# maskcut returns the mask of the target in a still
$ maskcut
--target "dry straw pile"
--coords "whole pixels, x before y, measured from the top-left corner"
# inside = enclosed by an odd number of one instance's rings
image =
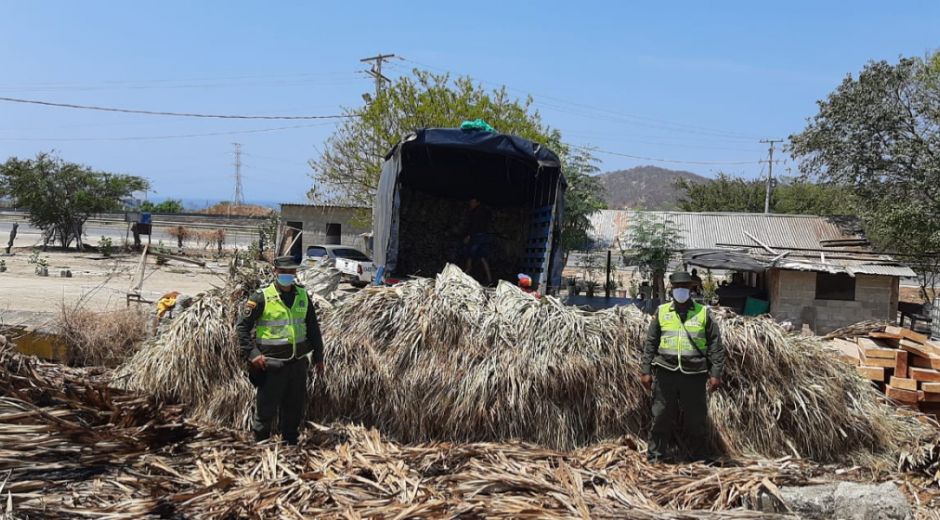
[[[633,308],[622,307],[592,313],[565,306],[554,298],[535,299],[507,283],[489,291],[451,265],[434,279],[416,279],[391,288],[369,288],[337,304],[324,299],[320,315],[326,343],[327,374],[323,379],[311,377],[309,418],[318,421],[350,421],[374,427],[400,442],[524,440],[557,449],[568,449],[627,434],[642,435],[649,421],[649,396],[638,383],[639,355],[649,318]],[[933,456],[918,450],[936,431],[920,417],[881,403],[877,391],[829,352],[817,339],[790,335],[770,320],[719,315],[727,350],[726,386],[710,398],[715,444],[728,454],[773,457],[793,455],[819,460],[894,465],[902,454],[918,466]],[[221,290],[205,296],[179,315],[167,333],[148,344],[116,372],[117,383],[192,407],[196,419],[226,426],[247,427],[253,392],[243,374],[243,362],[238,359],[234,324],[248,281],[238,290]]]
[[[415,280],[390,289],[371,289],[358,293],[328,315],[324,325],[329,376],[314,390],[312,418],[334,420],[350,420],[373,426],[404,442],[437,439],[480,441],[519,439],[557,448],[570,448],[629,433],[641,434],[648,423],[649,396],[638,383],[640,352],[649,318],[633,308],[617,308],[591,313],[564,306],[555,298],[534,299],[506,283],[489,292],[452,265],[435,279]],[[818,339],[789,335],[773,321],[718,314],[727,351],[726,386],[709,399],[716,444],[731,455],[800,456],[822,461],[847,460],[894,463],[898,455],[934,434],[933,428],[913,415],[882,404],[875,389],[825,349]]]
[[[871,473],[854,468],[835,476],[832,469],[785,458],[774,461],[749,461],[731,468],[649,465],[641,453],[641,443],[629,437],[565,453],[525,444],[513,443],[428,444],[400,445],[371,430],[351,426],[311,427],[298,449],[248,443],[246,433],[223,429],[197,429],[181,419],[181,407],[162,406],[153,398],[107,388],[95,374],[16,356],[9,347],[0,349],[0,445],[3,451],[0,468],[9,472],[2,484],[6,514],[18,518],[255,518],[617,518],[643,520],[745,518],[796,518],[738,509],[776,500],[779,486],[822,482],[829,478],[866,480]],[[924,518],[936,499],[909,478],[906,490],[919,496]]]
[[[67,351],[69,364],[81,366],[99,366],[114,367],[123,362],[135,353],[137,348],[147,335],[148,316],[139,308],[130,308],[104,312],[97,312],[81,305],[69,306],[63,304],[55,323],[55,331],[63,340]]]

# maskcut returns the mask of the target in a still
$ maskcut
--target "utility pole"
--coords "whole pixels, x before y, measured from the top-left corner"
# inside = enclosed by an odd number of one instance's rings
[[[765,202],[764,213],[769,214],[770,197],[772,188],[772,168],[774,163],[773,156],[775,148],[775,144],[784,141],[780,139],[766,139],[759,142],[769,144],[768,173],[766,183]]]
[[[234,164],[235,168],[234,178],[235,178],[234,194],[232,204],[230,207],[229,213],[231,214],[231,206],[239,206],[243,204],[243,195],[241,171],[241,143],[233,143],[234,147],[234,154],[235,160]]]
[[[360,62],[367,63],[372,62],[371,68],[365,72],[374,78],[375,82],[375,99],[378,99],[381,92],[384,82],[390,82],[390,80],[382,74],[382,65],[384,61],[397,56],[393,54],[383,54],[379,53],[378,55],[361,59]]]

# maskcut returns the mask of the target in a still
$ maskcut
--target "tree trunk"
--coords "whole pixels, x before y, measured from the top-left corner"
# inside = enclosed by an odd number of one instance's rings
[[[665,291],[664,276],[665,272],[662,270],[654,270],[653,275],[653,291],[654,295],[653,298],[658,300],[663,304],[666,300],[665,295]]]

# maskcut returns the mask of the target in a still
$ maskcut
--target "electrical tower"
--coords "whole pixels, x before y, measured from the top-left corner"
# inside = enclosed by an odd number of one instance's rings
[[[241,143],[233,143],[234,147],[234,157],[235,161],[234,164],[235,168],[234,177],[235,182],[233,199],[232,204],[234,206],[239,206],[244,203],[241,172]]]
[[[770,199],[772,187],[772,170],[774,162],[773,157],[776,142],[777,143],[784,141],[780,139],[766,139],[759,142],[769,144],[769,157],[767,161],[768,165],[768,173],[766,182],[765,201],[764,213],[769,215],[770,203]]]
[[[390,80],[382,74],[382,65],[384,61],[397,56],[393,54],[384,54],[379,53],[378,55],[371,57],[361,59],[360,62],[367,63],[372,62],[371,68],[365,72],[374,78],[375,82],[375,99],[378,98],[382,90],[383,84],[386,82],[390,82]]]

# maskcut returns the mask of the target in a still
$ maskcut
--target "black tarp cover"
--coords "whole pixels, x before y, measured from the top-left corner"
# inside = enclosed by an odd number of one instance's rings
[[[486,190],[486,186],[508,182],[521,185],[543,176],[557,181],[556,196],[552,202],[559,220],[563,212],[564,191],[567,185],[561,170],[561,162],[555,153],[539,144],[516,136],[476,130],[446,129],[422,129],[408,136],[389,151],[385,158],[373,210],[375,264],[387,272],[394,271],[397,258],[399,186],[402,182],[420,184],[422,190],[442,196],[465,197],[471,193],[492,206],[518,205],[524,202],[519,192],[502,189]],[[552,279],[560,278],[561,254],[552,257]]]

